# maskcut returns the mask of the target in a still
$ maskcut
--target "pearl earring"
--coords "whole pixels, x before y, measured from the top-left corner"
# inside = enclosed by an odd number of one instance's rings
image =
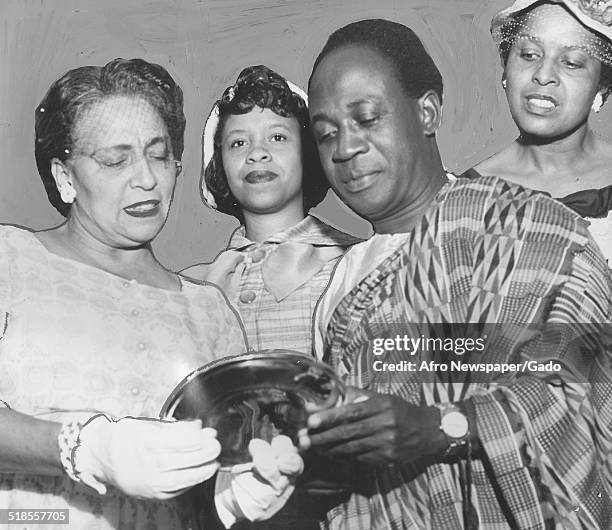
[[[507,81],[506,79],[502,79],[501,84],[504,90],[508,89],[507,88]]]
[[[59,191],[61,199],[64,203],[69,204],[73,203],[76,197],[76,191],[72,186],[68,184],[64,184],[59,187]]]
[[[597,92],[595,96],[592,105],[591,109],[592,107],[593,112],[598,113],[603,105],[603,97],[601,93],[602,92]]]

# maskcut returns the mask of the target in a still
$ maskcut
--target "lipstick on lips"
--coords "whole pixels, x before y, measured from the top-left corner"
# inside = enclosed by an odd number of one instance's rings
[[[128,206],[123,209],[128,215],[135,217],[150,217],[155,216],[159,212],[160,204],[160,200],[146,200],[148,201],[137,202],[132,204]]]
[[[558,105],[558,101],[553,97],[549,95],[545,94],[534,93],[526,96],[526,101],[528,109],[532,112],[540,114],[544,114],[549,113],[555,110]]]
[[[277,178],[278,174],[272,171],[266,170],[253,170],[248,173],[244,178],[245,181],[250,184],[255,184],[269,182]]]

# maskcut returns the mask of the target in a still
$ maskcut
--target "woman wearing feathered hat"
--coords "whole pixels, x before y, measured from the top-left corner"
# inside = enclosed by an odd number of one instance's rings
[[[491,33],[499,49],[504,69],[502,81],[512,116],[521,133],[512,144],[474,167],[482,175],[495,175],[531,188],[549,193],[590,221],[592,233],[612,266],[612,146],[594,133],[589,124],[590,112],[598,112],[612,91],[612,0],[560,0],[548,1],[519,0],[493,17]]]

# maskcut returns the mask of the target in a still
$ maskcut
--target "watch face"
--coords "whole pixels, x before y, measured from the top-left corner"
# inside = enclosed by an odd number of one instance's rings
[[[441,427],[446,435],[452,438],[462,438],[466,436],[468,432],[468,422],[466,416],[457,411],[452,411],[442,416]]]

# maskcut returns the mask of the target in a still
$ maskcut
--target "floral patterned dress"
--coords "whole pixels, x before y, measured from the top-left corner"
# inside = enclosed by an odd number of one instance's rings
[[[62,422],[71,419],[84,419],[100,411],[116,417],[129,416],[157,417],[164,402],[175,385],[192,370],[213,359],[246,351],[244,331],[222,292],[213,285],[200,285],[183,280],[181,291],[170,291],[129,281],[91,266],[50,253],[30,231],[10,226],[0,226],[0,399],[13,410],[39,418]],[[64,476],[0,474],[0,508],[69,509],[70,529],[176,529],[189,527],[187,512],[174,501],[161,502],[131,499],[111,487],[104,497]],[[36,524],[34,528],[40,530],[46,525]],[[25,528],[23,523],[13,528]]]

